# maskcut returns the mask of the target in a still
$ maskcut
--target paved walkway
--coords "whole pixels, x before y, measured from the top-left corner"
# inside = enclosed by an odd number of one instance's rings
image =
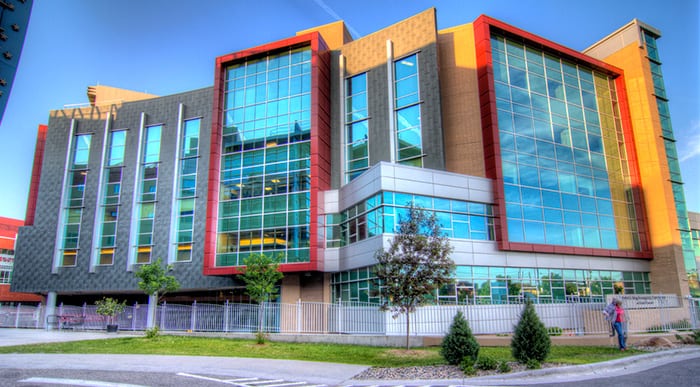
[[[352,380],[354,376],[369,368],[364,366],[316,362],[226,357],[208,357],[141,355],[90,355],[36,354],[0,354],[0,368],[47,369],[85,369],[118,371],[175,372],[216,375],[234,375],[242,377],[268,377],[273,376],[289,380],[297,380],[330,386],[411,385],[502,385],[551,383],[599,378],[608,375],[622,375],[636,372],[680,360],[700,358],[700,345],[634,356],[602,363],[554,368],[491,376],[460,379],[420,380]],[[128,332],[113,333],[97,332],[51,331],[32,329],[16,329],[0,328],[0,346],[110,338],[121,337],[142,336]]]

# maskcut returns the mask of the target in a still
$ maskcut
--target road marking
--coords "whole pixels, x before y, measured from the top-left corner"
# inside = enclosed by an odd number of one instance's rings
[[[292,387],[296,386],[303,387],[327,387],[327,385],[309,384],[306,382],[292,382],[281,379],[268,379],[268,380],[256,378],[245,378],[225,379],[221,379],[199,375],[180,372],[176,374],[179,376],[188,377],[211,381],[242,387]]]
[[[177,373],[178,376],[181,376],[195,378],[204,380],[220,382],[221,383],[244,387],[248,386],[245,384],[237,383],[233,381],[230,381],[214,378],[198,375],[186,373]],[[252,379],[255,380],[257,379]]]
[[[32,377],[27,379],[19,380],[20,383],[34,383],[53,384],[68,385],[77,386],[100,387],[146,387],[148,386],[128,384],[107,382],[90,380],[74,379],[52,378],[36,377]]]

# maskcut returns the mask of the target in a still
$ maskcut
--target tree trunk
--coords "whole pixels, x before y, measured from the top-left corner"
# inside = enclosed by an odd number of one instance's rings
[[[410,320],[410,313],[408,310],[406,313],[406,350],[408,350],[410,349],[409,340]]]

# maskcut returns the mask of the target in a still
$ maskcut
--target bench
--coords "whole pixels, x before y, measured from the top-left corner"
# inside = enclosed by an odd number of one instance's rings
[[[47,316],[47,329],[49,329],[53,326],[57,327],[58,329],[71,328],[74,330],[83,327],[85,320],[85,315],[68,315],[51,315]]]

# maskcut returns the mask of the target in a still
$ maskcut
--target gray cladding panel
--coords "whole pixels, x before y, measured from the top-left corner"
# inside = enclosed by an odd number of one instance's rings
[[[129,231],[131,224],[132,201],[139,148],[138,142],[141,113],[145,113],[145,125],[163,124],[162,133],[156,211],[154,226],[154,249],[152,257],[167,260],[172,208],[173,182],[177,167],[175,160],[179,104],[184,104],[183,119],[202,118],[200,131],[197,188],[195,211],[193,255],[191,262],[174,263],[174,273],[184,290],[232,286],[232,278],[203,276],[203,250],[205,233],[212,102],[212,88],[206,88],[176,95],[129,103],[117,108],[110,129],[128,129],[124,162],[114,264],[110,266],[98,266],[93,274],[89,272],[89,267],[95,217],[99,210],[97,194],[100,185],[99,176],[104,137],[104,120],[78,119],[77,133],[93,133],[90,150],[89,169],[85,191],[85,206],[81,223],[80,248],[77,267],[59,269],[58,274],[51,274],[51,265],[56,248],[55,237],[61,211],[60,200],[70,128],[70,117],[55,117],[50,120],[41,178],[34,226],[22,228],[18,237],[13,288],[18,291],[39,292],[55,291],[68,293],[82,291],[137,291],[137,282],[133,273],[126,270],[129,248]]]

